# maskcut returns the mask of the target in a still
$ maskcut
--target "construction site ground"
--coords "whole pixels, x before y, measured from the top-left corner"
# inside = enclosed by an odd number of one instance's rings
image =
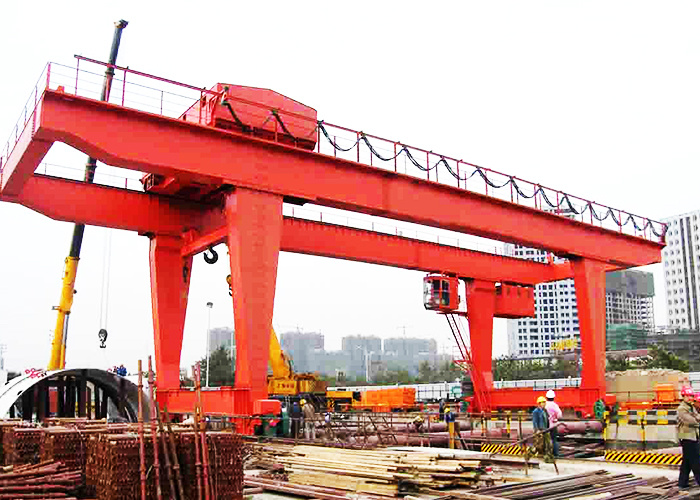
[[[509,481],[496,481],[495,486],[507,484],[524,484],[537,481],[547,481],[576,476],[594,475],[601,471],[606,471],[610,476],[621,475],[633,475],[637,479],[650,481],[640,486],[647,489],[666,492],[664,498],[672,497],[680,493],[668,490],[674,488],[678,478],[679,470],[678,466],[606,462],[603,457],[591,459],[566,459],[556,460],[556,469],[554,463],[547,463],[541,459],[531,459],[528,463],[528,467],[509,466],[506,472],[502,470],[498,474]],[[456,499],[469,500],[489,500],[500,496],[496,493],[481,492],[483,488],[465,487],[457,487],[436,491],[422,491],[408,494],[400,493],[396,496],[404,496],[410,499],[419,498],[427,500],[452,496]],[[455,459],[470,461],[485,460],[492,458],[514,459],[512,456],[460,450],[453,450],[419,447],[390,447],[390,448],[372,450],[378,452],[385,450],[389,455],[393,452],[444,452],[453,455]],[[252,495],[257,500],[269,500],[287,497],[310,497],[308,492],[298,494],[266,491]],[[245,474],[246,479],[254,477],[266,471],[260,470],[247,470]],[[366,495],[361,492],[344,491],[344,496],[361,498]],[[700,495],[700,488],[693,488],[688,493],[693,497]],[[583,496],[579,493],[561,498],[578,498]],[[604,493],[595,497],[601,499],[608,498]],[[643,497],[643,493],[637,492],[639,498]],[[375,500],[378,496],[367,495]],[[286,483],[294,488],[293,483]]]

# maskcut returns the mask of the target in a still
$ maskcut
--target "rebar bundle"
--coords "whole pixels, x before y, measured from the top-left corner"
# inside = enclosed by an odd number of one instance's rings
[[[243,490],[243,445],[240,436],[225,432],[208,432],[207,436],[208,448],[209,480],[216,499],[231,500],[241,499]],[[177,436],[177,447],[186,496],[189,500],[197,498],[197,459],[195,446],[201,438],[193,432],[179,432]]]
[[[72,470],[59,462],[48,461],[33,465],[13,466],[10,471],[0,474],[0,500],[8,499],[19,500],[37,498],[61,498],[65,499],[74,498],[83,482],[81,472],[77,470]]]
[[[33,464],[39,462],[40,452],[40,448],[43,430],[39,428],[21,427],[4,428],[2,441],[4,452],[5,465]]]

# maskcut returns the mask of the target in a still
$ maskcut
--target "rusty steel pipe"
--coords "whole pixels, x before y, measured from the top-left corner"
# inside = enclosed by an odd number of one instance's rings
[[[199,425],[199,417],[197,404],[195,401],[194,416],[194,431],[195,453],[195,459],[196,479],[198,500],[203,500],[202,491],[202,466],[199,439],[198,441],[197,436]],[[195,390],[197,390],[197,386],[201,383],[201,376],[200,365],[198,362],[195,366],[194,374],[195,380]]]
[[[180,500],[185,500],[184,489],[175,442],[167,404],[164,407],[164,412],[165,420],[168,432],[168,441],[171,455],[173,459],[173,463],[172,467],[175,474],[176,481],[180,498]]]
[[[206,421],[202,422],[204,417],[203,412],[201,396],[201,371],[198,370],[197,377],[195,381],[196,395],[196,409],[195,413],[198,417],[196,421],[195,441],[201,439],[202,466],[203,472],[203,485],[205,497],[205,500],[209,500],[211,485],[209,479],[209,471],[208,448],[206,437]],[[209,368],[207,365],[207,373]]]
[[[141,499],[146,500],[146,477],[145,454],[143,410],[143,381],[142,362],[139,358],[138,363],[138,433],[140,464],[140,477]]]
[[[162,500],[162,494],[160,478],[160,466],[158,444],[157,426],[156,422],[158,409],[156,407],[155,401],[153,368],[152,367],[152,358],[149,354],[148,359],[148,371],[149,393],[151,401],[150,409],[151,407],[150,424],[154,458],[154,463],[153,465],[155,472],[156,494],[157,500]]]
[[[174,477],[174,473],[170,459],[170,455],[167,444],[162,420],[160,410],[153,398],[151,402],[155,408],[155,416],[157,423],[160,436],[161,447],[162,447],[165,464],[164,464],[167,474],[170,491],[171,500],[177,500],[177,496]],[[157,393],[154,387],[153,392]]]

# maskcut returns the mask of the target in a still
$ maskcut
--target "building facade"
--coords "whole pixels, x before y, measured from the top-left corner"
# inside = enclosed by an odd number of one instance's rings
[[[700,328],[700,312],[698,306],[698,297],[700,289],[700,221],[700,210],[662,220],[669,225],[666,235],[666,247],[662,253],[668,326],[672,328],[695,330]]]
[[[535,317],[508,320],[508,337],[509,355],[519,357],[546,357],[552,355],[556,345],[562,345],[562,340],[580,341],[580,333],[575,288],[573,278],[556,282],[535,285]],[[606,274],[606,321],[612,324],[627,324],[631,323],[641,325],[645,331],[652,331],[654,327],[653,300],[654,292],[652,274],[638,271],[621,271]],[[546,251],[510,244],[506,244],[506,255],[546,263],[549,257]],[[555,257],[554,262],[563,261]]]
[[[320,333],[286,332],[280,335],[280,344],[283,351],[291,358],[295,372],[312,372],[318,370],[318,360],[325,352],[325,342],[324,335]]]
[[[212,328],[209,332],[209,344],[210,352],[214,352],[218,349],[223,347],[230,351],[235,344],[234,335],[234,330],[227,327],[218,327],[216,328]]]

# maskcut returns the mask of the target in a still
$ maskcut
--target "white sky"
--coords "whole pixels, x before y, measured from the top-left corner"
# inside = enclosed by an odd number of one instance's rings
[[[401,141],[512,174],[655,219],[697,209],[697,168],[700,158],[700,32],[697,27],[700,2],[595,1],[557,2],[224,2],[196,5],[190,2],[0,2],[0,140],[3,144],[46,61],[74,65],[73,53],[106,61],[116,19],[130,21],[123,35],[118,64],[203,87],[222,82],[271,88],[317,109],[320,119]],[[422,309],[421,273],[299,255],[280,255],[274,325],[280,331],[297,328],[325,333],[327,347],[338,349],[341,337],[349,334],[402,335],[431,337],[449,346],[449,331],[443,319]],[[0,342],[8,345],[7,365],[14,369],[43,366],[47,362],[64,260],[69,248],[72,224],[56,222],[20,206],[0,203]],[[122,362],[131,370],[153,350],[146,238],[114,230],[112,238],[108,350],[98,349],[105,229],[87,228],[83,247],[69,336],[68,365],[106,367]],[[231,326],[233,314],[225,283],[226,259],[208,267],[199,256],[193,271],[183,353],[183,366],[205,354],[206,301],[213,301],[212,326]],[[51,160],[81,168],[86,157],[56,148]],[[666,321],[659,267],[655,265],[657,325]],[[505,321],[497,321],[494,354],[506,353]]]

